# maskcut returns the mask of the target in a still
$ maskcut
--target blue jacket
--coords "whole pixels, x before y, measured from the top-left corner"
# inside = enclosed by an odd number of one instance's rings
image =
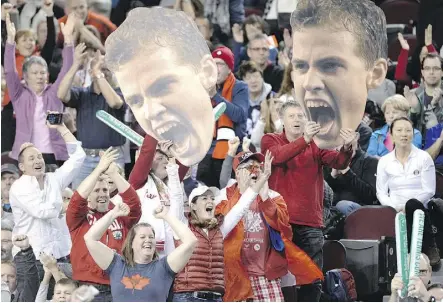
[[[249,99],[249,92],[247,84],[244,82],[236,79],[233,90],[232,95],[232,103],[223,98],[221,94],[223,86],[220,87],[213,99],[217,105],[223,101],[226,105],[226,109],[224,113],[231,119],[234,124],[234,128],[235,134],[241,141],[246,134],[247,118],[250,104]],[[207,154],[212,154],[215,147],[217,141],[214,139]]]
[[[385,139],[386,139],[389,127],[386,123],[381,129],[375,130],[371,136],[367,152],[369,155],[381,157],[389,153],[389,151],[384,144]],[[419,130],[414,129],[413,141],[413,145],[420,149],[421,149],[422,145],[422,136]]]
[[[432,146],[439,137],[443,129],[443,124],[439,122],[439,124],[427,130],[426,135],[425,147],[424,148],[425,150]],[[442,151],[440,151],[440,153],[434,162],[438,165],[443,165],[443,158]]]

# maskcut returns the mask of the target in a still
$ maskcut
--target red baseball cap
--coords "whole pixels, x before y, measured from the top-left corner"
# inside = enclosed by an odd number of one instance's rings
[[[260,153],[244,152],[245,151],[238,153],[235,157],[233,161],[233,167],[234,171],[236,170],[239,165],[251,159],[254,159],[262,163],[265,159],[264,155]]]

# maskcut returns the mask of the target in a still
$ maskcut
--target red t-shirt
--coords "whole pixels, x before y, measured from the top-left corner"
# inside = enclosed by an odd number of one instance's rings
[[[265,276],[265,269],[266,257],[268,256],[270,248],[269,232],[261,214],[259,210],[257,198],[251,205],[247,213],[243,218],[243,222],[245,227],[245,234],[242,247],[242,262],[249,276]]]

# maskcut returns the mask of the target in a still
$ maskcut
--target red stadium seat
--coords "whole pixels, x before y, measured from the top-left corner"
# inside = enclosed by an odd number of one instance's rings
[[[419,5],[420,5],[418,1],[412,0],[387,0],[380,4],[380,8],[385,12],[387,24],[409,24],[411,20],[416,21],[418,20]]]
[[[365,206],[350,214],[345,220],[344,235],[344,239],[365,240],[378,240],[382,237],[395,237],[395,222],[396,210],[393,208],[385,206]]]
[[[346,268],[346,249],[342,243],[335,240],[325,241],[323,248],[323,274],[330,270],[342,268]]]

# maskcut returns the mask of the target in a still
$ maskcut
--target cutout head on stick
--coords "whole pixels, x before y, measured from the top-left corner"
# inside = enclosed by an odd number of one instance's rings
[[[321,148],[333,148],[342,145],[343,141],[340,136],[340,129],[345,128],[356,130],[363,117],[366,102],[369,89],[376,88],[384,81],[387,70],[387,44],[386,21],[383,11],[370,0],[355,0],[351,1],[335,0],[299,0],[296,9],[292,14],[291,19],[293,50],[292,58],[293,70],[291,74],[295,90],[295,98],[302,106],[309,120],[320,124],[321,130],[314,138],[314,142]]]
[[[126,101],[138,122],[147,133],[159,141],[170,140],[175,144],[171,147],[171,154],[182,163],[189,166],[201,161],[209,149],[213,138],[214,118],[209,93],[214,89],[217,79],[217,67],[205,41],[194,22],[183,12],[159,7],[149,8],[142,7],[131,10],[124,22],[107,39],[105,45],[106,50],[105,61],[107,68],[114,72]]]

